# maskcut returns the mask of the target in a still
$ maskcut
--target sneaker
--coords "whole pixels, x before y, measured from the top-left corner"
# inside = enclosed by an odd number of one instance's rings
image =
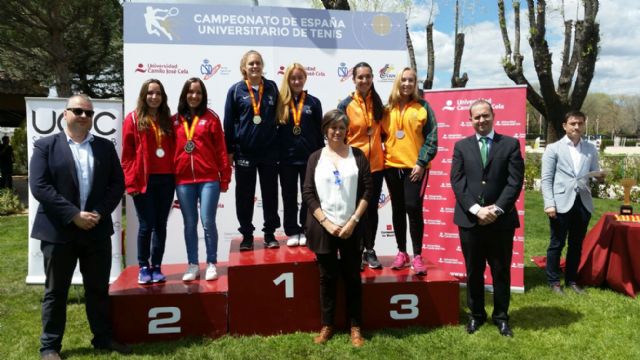
[[[206,269],[205,280],[207,280],[208,281],[217,279],[218,275],[217,273],[217,269],[215,264],[209,263]]]
[[[364,250],[363,255],[363,262],[365,262],[368,264],[369,268],[376,269],[381,269],[382,265],[378,259],[376,255],[375,250],[371,249],[372,250]]]
[[[187,269],[183,276],[182,280],[185,281],[191,281],[195,280],[199,278],[199,266],[196,264],[189,264]]]
[[[306,246],[307,240],[307,239],[304,233],[300,233],[299,236],[299,245],[302,246]]]
[[[142,266],[144,267],[140,267],[139,271],[138,280],[138,284],[150,284],[152,281],[151,270],[146,266]]]
[[[165,282],[166,278],[161,271],[161,267],[159,266],[153,266],[152,268],[151,279],[153,283],[158,283]]]
[[[397,270],[401,269],[410,265],[409,257],[407,253],[405,252],[399,252],[396,257],[392,264],[391,268],[395,270]]]
[[[273,249],[281,247],[273,234],[265,234],[264,237],[264,245],[266,248]]]
[[[294,247],[299,245],[299,234],[294,234],[296,235],[289,236],[287,241],[286,244],[286,245],[290,247]]]
[[[254,241],[253,236],[243,236],[243,239],[240,244],[239,249],[241,251],[249,251],[253,250],[253,243]]]
[[[425,267],[422,257],[419,255],[415,255],[411,265],[412,270],[418,275],[426,275],[427,271],[426,265]]]

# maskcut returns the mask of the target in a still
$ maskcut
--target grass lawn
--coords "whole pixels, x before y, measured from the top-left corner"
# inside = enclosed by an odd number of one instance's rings
[[[460,325],[440,328],[416,328],[365,332],[368,341],[362,349],[352,349],[347,334],[340,334],[323,347],[312,344],[313,333],[303,333],[266,337],[225,337],[214,340],[207,338],[192,338],[170,343],[134,345],[134,354],[126,357],[115,354],[94,352],[90,345],[91,335],[85,318],[83,292],[80,287],[73,287],[68,302],[68,319],[62,354],[64,358],[83,359],[211,359],[242,359],[249,358],[272,359],[336,359],[355,358],[378,359],[467,359],[540,359],[640,359],[640,301],[606,289],[588,288],[585,297],[568,293],[563,297],[553,296],[547,288],[544,273],[529,260],[533,255],[545,255],[548,238],[548,222],[542,210],[541,195],[530,191],[526,195],[525,294],[512,294],[510,314],[515,337],[511,339],[500,336],[494,326],[485,325],[475,335],[467,335],[462,324],[466,323],[465,306],[461,302]],[[0,359],[32,359],[38,357],[42,287],[24,285],[27,269],[27,216],[22,216],[1,217],[0,264]],[[615,201],[595,200],[595,206],[598,211],[592,218],[592,226],[604,211],[616,211],[620,203]],[[465,300],[465,290],[461,289],[460,299]]]

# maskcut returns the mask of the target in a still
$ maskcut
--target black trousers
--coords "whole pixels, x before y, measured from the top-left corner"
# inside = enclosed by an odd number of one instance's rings
[[[44,352],[54,350],[60,353],[66,322],[66,311],[68,294],[76,264],[79,260],[85,293],[86,312],[90,328],[94,336],[92,342],[93,346],[105,346],[111,341],[112,333],[109,312],[109,277],[112,263],[111,242],[109,237],[96,239],[92,238],[83,238],[73,239],[64,244],[60,244],[42,241],[41,248],[44,259],[44,268],[46,276],[44,297],[42,305],[42,334],[40,338],[41,345],[40,352]]]
[[[384,176],[384,171],[372,172],[373,190],[372,195],[368,202],[368,206],[366,211],[367,219],[367,227],[365,228],[363,245],[366,250],[373,250],[375,245],[375,240],[377,232],[379,218],[378,215],[378,209]]]
[[[362,314],[362,287],[360,275],[361,252],[360,243],[357,237],[354,236],[346,240],[338,238],[333,238],[332,241],[335,246],[330,254],[316,254],[319,266],[320,276],[321,316],[321,321],[323,326],[334,326],[338,279],[341,275],[345,286],[345,296],[348,320],[351,326],[361,326]],[[340,258],[337,257],[339,252]]]
[[[392,213],[392,220],[397,244],[399,252],[406,252],[406,235],[407,223],[406,219],[408,216],[409,222],[409,230],[411,238],[413,255],[421,255],[424,230],[424,224],[422,207],[424,192],[428,179],[429,170],[427,168],[421,182],[412,182],[410,179],[411,169],[387,168],[384,177],[391,197]]]
[[[484,274],[487,262],[489,264],[493,281],[493,293],[494,308],[492,316],[493,321],[508,320],[508,313],[510,298],[510,275],[514,233],[516,229],[499,229],[493,226],[477,226],[470,228],[459,227],[459,231],[462,251],[464,256],[467,275],[467,303],[471,313],[471,317],[484,322],[487,317],[484,298]]]
[[[566,213],[558,213],[555,219],[549,219],[550,223],[550,242],[547,251],[547,258],[546,273],[549,284],[559,284],[561,275],[560,264],[561,253],[567,240],[568,240],[568,246],[566,258],[565,275],[565,283],[569,284],[577,281],[577,273],[581,256],[582,244],[587,231],[589,221],[591,217],[591,213],[585,208],[578,195],[571,209]]]
[[[305,223],[307,214],[307,208],[306,203],[302,201],[298,212],[298,188],[302,193],[302,187],[305,181],[306,169],[306,165],[295,165],[279,164],[280,183],[282,192],[283,208],[283,223],[285,234],[288,236],[299,234],[303,232],[303,227]]]
[[[277,163],[245,161],[236,161],[235,169],[236,189],[236,213],[240,226],[238,230],[243,236],[248,237],[252,236],[255,229],[252,223],[253,218],[256,181],[257,174],[259,174],[262,199],[264,222],[263,232],[266,234],[274,234],[275,230],[280,226],[280,219],[278,213],[278,178]]]

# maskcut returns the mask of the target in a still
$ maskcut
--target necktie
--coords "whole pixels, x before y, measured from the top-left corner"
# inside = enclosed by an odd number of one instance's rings
[[[488,149],[487,143],[488,139],[487,137],[481,137],[480,140],[481,144],[480,145],[481,161],[482,160],[483,167],[486,166],[487,161]]]

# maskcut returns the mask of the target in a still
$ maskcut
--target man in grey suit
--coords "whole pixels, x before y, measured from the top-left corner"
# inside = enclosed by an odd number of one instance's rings
[[[578,269],[583,241],[593,209],[593,205],[589,183],[592,177],[600,182],[604,182],[604,172],[600,171],[598,156],[598,151],[594,145],[581,139],[585,129],[585,121],[586,117],[581,111],[570,111],[564,118],[563,125],[566,135],[558,141],[548,145],[542,159],[541,187],[544,201],[544,210],[550,220],[550,242],[547,252],[546,273],[551,290],[558,294],[564,293],[560,284],[560,256],[568,235],[568,247],[565,271],[565,285],[577,293],[582,294],[583,290],[576,284]]]

